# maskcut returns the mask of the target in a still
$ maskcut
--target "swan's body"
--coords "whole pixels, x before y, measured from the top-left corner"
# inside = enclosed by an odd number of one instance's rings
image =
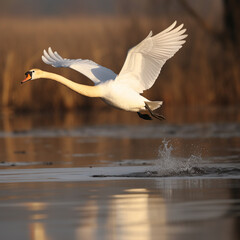
[[[141,42],[136,46],[129,50],[126,60],[119,74],[117,75],[112,71],[89,60],[84,60],[80,59],[72,60],[61,57],[57,52],[53,52],[51,48],[48,49],[48,52],[44,50],[42,60],[47,64],[49,64],[55,67],[68,67],[80,72],[86,76],[94,82],[95,86],[89,86],[76,83],[62,76],[37,69],[30,70],[26,74],[26,79],[21,83],[31,80],[42,78],[48,78],[60,82],[73,90],[83,95],[90,97],[99,97],[103,99],[103,101],[117,108],[122,109],[127,111],[138,112],[139,116],[145,119],[151,119],[151,117],[146,114],[141,114],[139,111],[148,110],[152,116],[160,119],[163,117],[152,112],[152,111],[158,108],[162,105],[162,101],[151,101],[140,95],[145,90],[151,88],[157,78],[164,63],[176,53],[182,46],[187,35],[183,34],[187,29],[182,29],[183,25],[175,28],[176,22],[174,22],[171,26],[158,34],[152,37],[152,32]]]

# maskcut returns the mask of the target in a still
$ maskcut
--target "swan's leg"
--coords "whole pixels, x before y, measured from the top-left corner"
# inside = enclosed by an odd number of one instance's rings
[[[138,116],[143,119],[146,120],[152,120],[152,118],[147,114],[143,114],[139,112],[137,112]]]
[[[151,115],[152,116],[160,120],[165,120],[165,117],[159,114],[153,112],[150,108],[146,102],[145,103],[145,107],[149,112]]]

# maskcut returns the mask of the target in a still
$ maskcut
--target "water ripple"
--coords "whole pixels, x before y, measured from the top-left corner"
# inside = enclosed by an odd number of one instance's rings
[[[21,131],[6,132],[0,131],[0,138],[11,137],[62,137],[66,136],[79,137],[101,137],[120,138],[124,137],[133,138],[187,138],[227,138],[240,137],[240,123],[219,123],[197,124],[178,125],[176,124],[164,124],[153,125],[143,126],[145,127],[139,126],[90,126],[92,127],[87,126],[73,129],[40,129]]]

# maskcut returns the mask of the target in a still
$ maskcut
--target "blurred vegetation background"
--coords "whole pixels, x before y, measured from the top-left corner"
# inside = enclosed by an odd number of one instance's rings
[[[42,51],[50,46],[64,57],[90,59],[118,73],[123,65],[128,49],[140,42],[152,29],[154,34],[158,33],[167,27],[175,20],[186,25],[188,35],[187,42],[179,52],[165,64],[158,79],[152,89],[147,91],[143,94],[152,100],[163,100],[166,105],[188,105],[195,106],[218,105],[237,105],[240,101],[240,6],[239,0],[137,0],[90,0],[86,1],[72,0],[1,0],[0,5],[0,106],[2,110],[25,111],[32,111],[47,110],[54,111],[78,109],[94,109],[109,108],[100,100],[86,98],[75,93],[63,86],[49,80],[40,80],[20,85],[26,71],[32,68],[37,68],[58,73],[77,82],[91,84],[90,80],[71,69],[57,69],[43,63],[41,59]]]

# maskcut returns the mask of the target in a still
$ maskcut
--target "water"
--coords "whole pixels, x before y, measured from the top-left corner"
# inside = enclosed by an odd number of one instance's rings
[[[109,112],[85,113],[70,113],[62,115],[26,115],[4,114],[0,120],[0,239],[36,239],[40,240],[67,239],[166,239],[239,239],[240,191],[240,129],[238,108],[217,109],[171,109],[164,114],[168,120],[164,122],[147,122],[116,110],[113,115]]]

